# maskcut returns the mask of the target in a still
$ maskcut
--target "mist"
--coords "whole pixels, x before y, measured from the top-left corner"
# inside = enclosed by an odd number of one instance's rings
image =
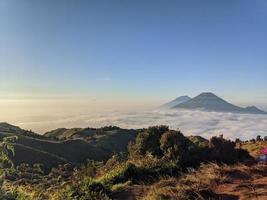
[[[44,100],[40,101],[34,100],[1,100],[1,106],[0,121],[5,121],[25,129],[34,131],[40,134],[42,134],[50,130],[63,127],[67,128],[80,127],[99,127],[112,125],[124,128],[143,128],[155,125],[167,125],[174,129],[180,129],[186,135],[200,135],[207,138],[216,135],[223,134],[225,137],[233,139],[237,138],[248,139],[260,135],[264,136],[267,135],[267,115],[221,113],[213,112],[191,111],[180,110],[164,111],[156,110],[154,106],[149,106],[144,104],[132,103],[128,103],[106,104],[92,100]]]

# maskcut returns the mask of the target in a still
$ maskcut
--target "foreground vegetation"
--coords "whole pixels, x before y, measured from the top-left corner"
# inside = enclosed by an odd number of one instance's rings
[[[139,199],[149,200],[156,199],[198,199],[221,198],[220,193],[218,189],[220,185],[230,182],[233,179],[232,174],[238,174],[242,177],[253,179],[254,175],[258,177],[262,177],[266,176],[266,167],[254,165],[254,158],[245,150],[236,146],[236,143],[225,139],[221,136],[212,138],[208,140],[198,136],[186,137],[179,131],[171,130],[165,126],[159,126],[146,129],[138,130],[138,134],[135,140],[128,145],[128,150],[124,152],[114,154],[111,158],[106,161],[96,161],[88,160],[87,162],[76,164],[69,162],[65,162],[49,170],[44,166],[38,163],[32,164],[27,163],[15,164],[12,159],[16,153],[15,148],[17,137],[11,137],[2,140],[1,147],[1,175],[1,186],[0,199],[37,200],[43,200],[47,199],[58,200],[72,200]],[[72,137],[68,130],[56,130],[56,135],[64,134],[65,136]],[[50,138],[52,133],[48,133]],[[62,140],[58,138],[55,140]]]
[[[256,158],[259,156],[260,152],[262,149],[267,147],[267,141],[254,141],[252,142],[238,143],[237,146],[238,147],[243,149],[249,152],[251,156],[252,155],[255,159]]]
[[[177,179],[170,177],[161,179],[160,181],[154,184],[144,198],[144,200],[167,199],[177,199],[181,200],[196,199],[262,199],[266,198],[266,194],[264,191],[258,192],[257,189],[261,189],[266,190],[267,185],[266,181],[267,173],[267,166],[262,165],[260,166],[257,165],[249,166],[243,164],[227,165],[218,165],[213,163],[201,165],[197,170],[192,170],[184,174],[181,178]],[[259,186],[263,188],[259,188],[258,184],[253,185],[251,184],[253,180],[263,178],[264,178],[261,186]],[[227,193],[227,189],[230,187],[234,188],[231,192]],[[244,188],[247,190],[242,190],[239,188]],[[233,186],[234,181],[235,185]]]

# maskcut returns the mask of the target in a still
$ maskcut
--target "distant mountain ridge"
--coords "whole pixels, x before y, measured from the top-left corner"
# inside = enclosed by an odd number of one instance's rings
[[[186,101],[180,103],[174,104],[175,100],[163,105],[175,105],[169,108],[172,109],[180,109],[199,110],[205,111],[224,112],[236,113],[253,114],[267,114],[265,111],[261,110],[254,106],[251,106],[244,108],[234,105],[230,103],[210,92],[204,92],[193,98],[191,98]]]
[[[191,99],[189,96],[181,96],[179,97],[178,97],[170,102],[167,103],[162,105],[161,107],[160,105],[160,108],[164,108],[168,109],[173,107],[177,105],[187,101]]]

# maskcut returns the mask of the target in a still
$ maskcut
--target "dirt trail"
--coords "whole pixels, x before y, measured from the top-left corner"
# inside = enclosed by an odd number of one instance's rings
[[[211,194],[209,194],[202,199],[213,200],[267,200],[267,166],[259,166],[255,165],[250,168],[243,166],[237,166],[239,165],[233,167],[233,169],[227,170],[227,182],[220,184],[213,190]],[[133,185],[122,191],[116,193],[118,194],[114,194],[113,199],[118,200],[139,200],[143,198],[148,192],[151,187],[150,185]]]
[[[217,189],[216,188],[216,193],[221,195],[225,195],[225,198],[221,198],[224,200],[238,200],[267,200],[267,177],[262,177],[264,178],[259,178],[252,180],[241,180],[237,179],[230,183],[219,185]]]
[[[113,199],[116,200],[138,200],[143,198],[149,190],[150,188],[150,186],[138,185],[135,185],[128,187],[125,191],[119,192],[116,194],[114,194]]]

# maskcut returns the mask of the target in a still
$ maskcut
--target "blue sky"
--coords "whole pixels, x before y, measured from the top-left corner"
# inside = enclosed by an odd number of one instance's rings
[[[38,98],[86,98],[111,100],[115,98],[127,101],[165,101],[180,95],[186,94],[193,96],[203,91],[211,91],[229,100],[242,103],[253,102],[260,104],[267,103],[267,0],[202,0],[169,1],[145,0],[108,0],[104,1],[66,0],[43,0],[38,1],[30,0],[0,0],[0,98]]]

